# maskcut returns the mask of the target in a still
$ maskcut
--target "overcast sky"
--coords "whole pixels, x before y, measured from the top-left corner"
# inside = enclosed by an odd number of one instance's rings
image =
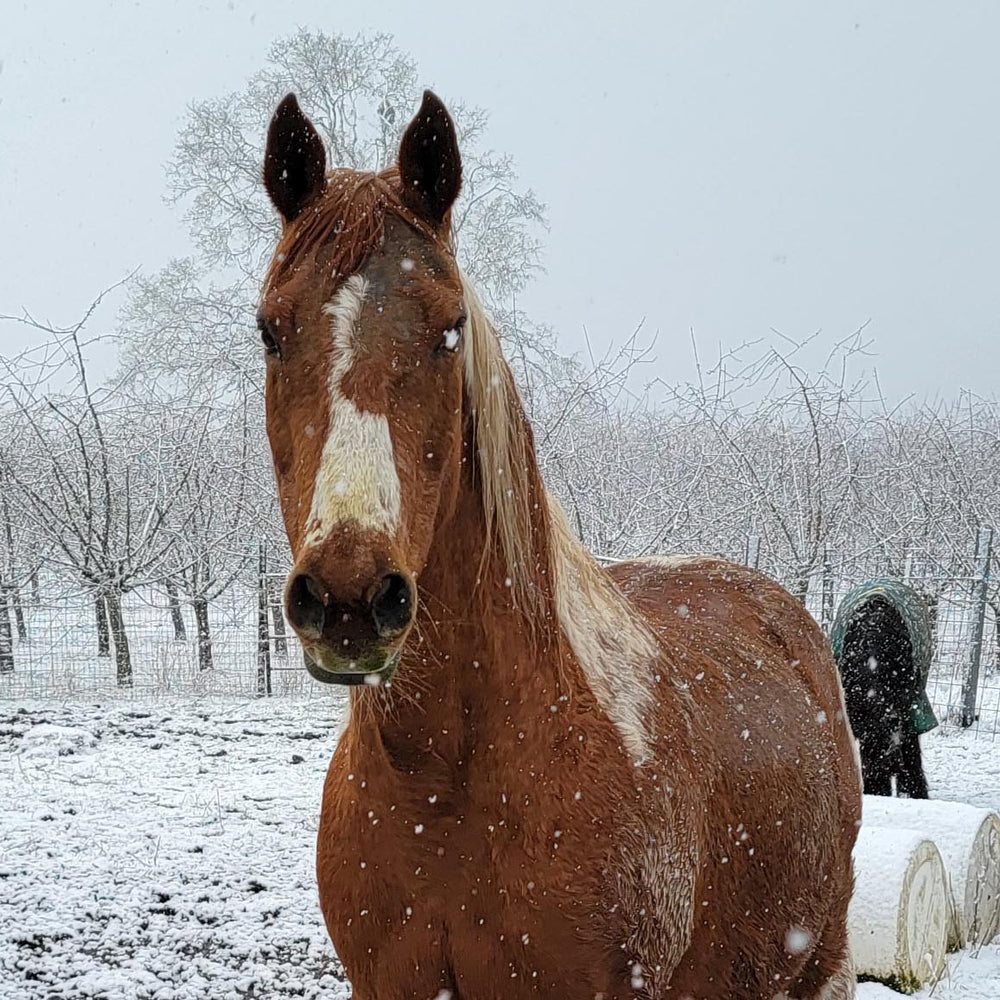
[[[870,319],[880,376],[892,395],[952,395],[962,386],[993,395],[1000,362],[1000,57],[1000,2],[807,2],[788,0],[749,3],[504,0],[494,3],[338,2],[56,2],[4,0],[0,48],[0,223],[5,247],[0,275],[0,313],[29,309],[58,323],[75,319],[96,292],[138,265],[149,272],[190,249],[179,211],[164,204],[164,167],[189,101],[237,90],[263,62],[270,43],[302,26],[333,32],[389,31],[443,98],[480,104],[492,115],[488,145],[513,153],[523,179],[549,207],[544,274],[520,304],[536,318],[554,325],[566,350],[581,348],[585,327],[598,345],[624,338],[640,319],[657,335],[655,372],[670,380],[690,374],[690,329],[705,353],[779,330],[795,338],[820,330],[830,344]],[[25,334],[3,326],[4,351]]]

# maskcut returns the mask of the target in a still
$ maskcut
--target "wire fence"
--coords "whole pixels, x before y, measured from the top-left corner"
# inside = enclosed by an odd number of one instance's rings
[[[117,685],[114,649],[102,650],[93,596],[59,591],[59,579],[43,579],[35,592],[25,595],[16,617],[8,606],[9,638],[0,633],[0,698],[153,697],[171,695],[250,697],[256,696],[307,697],[329,696],[329,688],[313,681],[304,668],[303,652],[284,618],[281,604],[286,566],[262,546],[255,584],[237,584],[211,602],[201,621],[190,603],[173,601],[168,591],[150,587],[123,596],[122,610],[131,661],[132,683],[127,688]],[[942,725],[970,727],[979,735],[995,739],[1000,735],[1000,671],[996,615],[990,602],[989,548],[992,538],[988,528],[948,562],[914,554],[900,573],[893,573],[877,553],[851,556],[830,552],[811,580],[806,601],[808,609],[828,633],[839,600],[857,584],[882,577],[900,577],[924,596],[933,611],[934,655],[926,690]],[[759,562],[759,543],[750,535],[744,552],[751,566]]]
[[[995,739],[1000,738],[1000,643],[990,567],[993,538],[992,528],[986,527],[969,539],[967,545],[945,555],[913,549],[901,568],[888,565],[882,553],[846,554],[828,551],[822,565],[810,580],[807,607],[828,635],[839,603],[857,585],[880,579],[899,579],[920,594],[927,605],[932,628],[933,654],[927,682],[927,693],[941,726],[971,728],[977,735]]]
[[[125,697],[188,694],[199,696],[255,696],[258,692],[258,660],[260,652],[257,616],[257,596],[252,589],[239,587],[213,602],[210,607],[211,666],[205,666],[192,607],[181,605],[186,637],[178,639],[165,596],[150,589],[127,595],[122,605],[132,668],[132,685],[126,688],[117,686],[114,653],[100,654],[93,600],[88,597],[66,597],[56,602],[24,606],[26,636],[14,640],[13,669],[0,673],[0,698],[38,697],[68,699],[99,694]],[[308,695],[313,683],[304,670],[297,640],[268,636],[270,691],[276,695]]]
[[[114,634],[108,642],[107,623],[101,623],[94,595],[62,590],[59,577],[44,578],[18,601],[17,614],[8,600],[6,647],[0,622],[0,698],[156,697],[170,695],[245,697],[267,695],[301,697],[328,694],[330,689],[313,681],[304,668],[303,652],[284,617],[281,603],[287,566],[271,557],[262,543],[255,584],[235,583],[209,603],[200,616],[195,603],[159,587],[147,587],[122,595],[121,606],[131,671],[131,684],[119,685]]]

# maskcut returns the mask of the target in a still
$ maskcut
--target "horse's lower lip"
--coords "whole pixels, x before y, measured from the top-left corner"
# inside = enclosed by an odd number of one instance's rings
[[[320,657],[310,652],[306,664],[306,669],[313,678],[321,683],[348,686],[379,686],[389,683],[397,665],[401,650],[397,649],[390,654],[379,668],[366,670],[346,669],[330,669],[322,663]]]
[[[359,686],[369,683],[369,678],[375,678],[378,685],[382,683],[380,675],[376,673],[363,674],[359,673],[331,673],[321,669],[309,672],[314,678],[322,683],[335,684],[346,686]]]

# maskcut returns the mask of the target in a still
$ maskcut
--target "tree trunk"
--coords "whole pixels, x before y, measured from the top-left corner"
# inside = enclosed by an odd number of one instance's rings
[[[280,588],[276,587],[274,579],[269,579],[268,586],[270,595],[271,613],[274,636],[274,653],[282,659],[287,658],[287,632],[283,613],[281,592]]]
[[[926,603],[928,614],[928,619],[931,636],[932,649],[936,649],[937,638],[938,620],[939,594],[927,598]]]
[[[994,669],[1000,669],[1000,613],[995,611],[994,628],[995,635],[994,658],[992,662]]]
[[[788,589],[792,596],[798,600],[804,605],[806,604],[810,579],[807,573],[796,578],[791,584]]]
[[[206,597],[196,597],[193,602],[193,606],[196,622],[198,648],[199,670],[204,671],[214,669],[211,635],[209,617],[209,606]]]
[[[107,607],[103,593],[98,593],[95,598],[95,606],[99,657],[110,657],[110,637]]]
[[[994,637],[992,651],[987,644],[985,655],[987,660],[986,671],[991,674],[1000,669],[1000,605],[989,603],[994,615]]]
[[[35,606],[39,606],[41,602],[40,593],[39,570],[36,568],[30,572],[30,583],[32,595],[32,601]]]
[[[129,644],[122,613],[121,604],[121,592],[114,590],[106,592],[105,599],[107,611],[107,621],[115,649],[116,671],[117,683],[119,687],[133,687],[133,675]]]
[[[7,588],[3,587],[0,590],[0,674],[10,673],[14,671],[13,635],[12,631]]]
[[[3,605],[2,613],[6,620],[7,635],[10,635],[10,607],[13,607],[18,635],[21,640],[26,638],[25,620],[21,604],[19,588],[13,582],[7,586],[0,586],[0,601]],[[7,564],[12,580],[16,579],[17,567],[16,551],[14,541],[14,527],[7,496],[7,490],[0,486],[0,505],[2,505],[7,553]],[[12,658],[12,638],[10,654]],[[9,669],[13,669],[12,661]]]
[[[11,596],[17,629],[18,637],[22,640],[27,639],[27,633],[26,622],[21,597],[21,592],[19,587],[15,586],[11,590]]]
[[[186,641],[186,630],[176,585],[172,578],[168,577],[165,582],[170,613],[175,635],[175,640],[182,641]]]

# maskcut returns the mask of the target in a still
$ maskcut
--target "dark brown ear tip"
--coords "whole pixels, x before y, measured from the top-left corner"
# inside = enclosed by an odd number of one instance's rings
[[[276,108],[273,117],[275,119],[284,117],[301,111],[298,103],[296,94],[290,91],[279,103]]]
[[[435,115],[440,115],[450,124],[451,120],[450,116],[444,103],[434,92],[429,89],[424,89],[422,101],[418,114],[426,116]]]

